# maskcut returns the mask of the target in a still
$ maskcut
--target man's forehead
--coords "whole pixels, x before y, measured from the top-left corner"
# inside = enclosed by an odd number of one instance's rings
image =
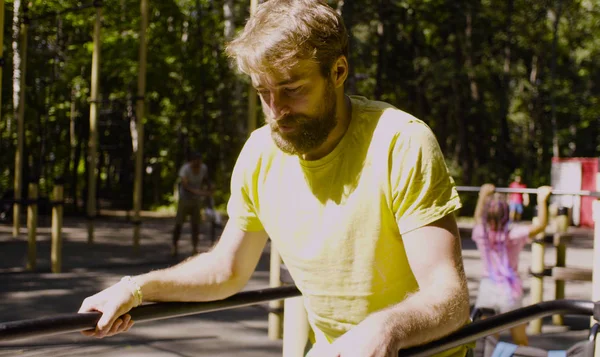
[[[263,73],[255,73],[251,75],[252,84],[256,87],[263,87],[265,86],[274,87],[286,85],[311,76],[320,70],[318,64],[313,61],[305,60],[301,60],[295,65],[288,69],[270,68]]]

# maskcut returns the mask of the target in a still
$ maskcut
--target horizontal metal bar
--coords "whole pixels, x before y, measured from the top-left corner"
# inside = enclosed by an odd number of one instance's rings
[[[280,300],[300,295],[299,290],[294,285],[241,292],[223,300],[207,302],[189,302],[185,303],[179,302],[159,303],[144,305],[133,309],[129,312],[136,323],[184,316],[242,307],[274,300]],[[97,311],[90,313],[84,313],[64,314],[34,319],[0,323],[0,342],[14,341],[26,338],[73,332],[90,329],[94,329],[101,316]]]
[[[424,345],[401,350],[398,356],[410,356],[414,357],[429,356],[479,339],[535,319],[555,314],[599,315],[600,306],[591,301],[583,300],[556,300],[539,303],[470,323],[463,328],[443,338]],[[130,311],[133,320],[137,322],[143,322],[229,309],[297,296],[301,294],[295,286],[291,285],[282,287],[242,292],[222,300],[210,302],[188,303],[158,303],[141,306]],[[57,315],[50,317],[4,323],[0,323],[0,342],[13,341],[26,338],[44,336],[54,334],[72,332],[95,328],[97,321],[101,318],[101,313],[82,313]]]
[[[558,314],[587,315],[593,316],[595,311],[600,307],[595,302],[584,300],[555,300],[553,301],[548,301],[524,307],[471,323],[459,330],[443,338],[424,345],[401,350],[398,356],[407,357],[421,357],[430,356],[452,348],[460,346],[476,340],[542,317]]]
[[[600,198],[600,192],[585,190],[574,191],[562,190],[552,190],[551,195],[565,195],[586,196]],[[505,193],[519,193],[536,194],[538,189],[532,188],[512,188],[496,187],[494,192]],[[460,192],[479,192],[481,187],[477,186],[456,186],[457,190]]]

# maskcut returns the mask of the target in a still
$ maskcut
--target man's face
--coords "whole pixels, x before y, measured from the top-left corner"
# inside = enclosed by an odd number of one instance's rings
[[[295,155],[299,155],[308,153],[322,145],[337,123],[336,114],[337,107],[334,83],[332,79],[323,77],[317,64],[310,61],[301,61],[297,66],[286,72],[252,77],[252,81],[260,96],[263,110],[267,123],[270,127],[273,140],[278,147],[284,152]]]
[[[197,158],[191,160],[191,167],[195,170],[200,168],[201,164],[201,159]]]

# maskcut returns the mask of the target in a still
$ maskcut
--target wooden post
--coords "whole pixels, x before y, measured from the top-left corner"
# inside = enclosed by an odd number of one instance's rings
[[[63,209],[64,189],[62,180],[57,180],[53,192],[53,200],[56,201],[53,206],[52,211],[51,243],[51,271],[54,273],[60,273],[62,265],[62,236],[61,236],[63,221]]]
[[[26,270],[33,271],[36,267],[36,259],[37,253],[36,240],[37,222],[38,218],[37,216],[38,210],[36,201],[38,197],[38,187],[37,182],[30,182],[28,189],[28,197],[31,201],[27,206],[27,219],[28,241],[28,258],[27,263]]]
[[[0,0],[0,29],[4,29],[5,8],[4,3],[5,5],[5,0]],[[0,46],[0,83],[2,83],[3,65],[4,67],[5,61],[3,55],[3,46]],[[3,44],[4,31],[0,31],[0,44]],[[0,110],[2,102],[1,100],[2,96],[1,85],[0,86]]]
[[[593,202],[594,235],[593,248],[593,264],[592,287],[592,301],[600,301],[600,199]],[[595,343],[595,348],[594,357],[600,357],[600,343]],[[595,321],[592,316],[591,321],[592,325],[600,321]],[[600,185],[600,172],[599,175],[598,185]]]
[[[144,136],[144,119],[145,99],[144,101],[146,82],[147,46],[146,34],[148,21],[148,0],[141,0],[140,4],[141,20],[141,25],[139,37],[140,44],[139,51],[138,83],[136,103],[136,117],[137,145],[135,149],[136,156],[135,161],[134,198],[133,207],[134,205],[134,234],[133,245],[134,249],[138,249],[140,244],[140,231],[141,225],[140,212],[142,204],[143,168]]]
[[[568,228],[568,209],[565,207],[559,207],[556,219],[556,232],[558,234],[567,232]],[[555,242],[556,256],[556,267],[566,267],[566,244],[563,242]],[[555,279],[555,298],[556,300],[565,298],[565,281]],[[564,325],[564,320],[562,315],[553,315],[553,325]]]
[[[87,205],[88,231],[88,243],[93,243],[94,239],[94,222],[96,215],[96,200],[97,168],[97,150],[98,142],[97,123],[99,95],[99,78],[100,56],[100,32],[101,28],[102,4],[100,0],[94,3],[96,11],[93,40],[92,69],[91,67],[91,89],[90,106],[88,154],[88,182]]]
[[[545,233],[541,232],[536,236],[536,240],[532,244],[532,253],[531,274],[539,274],[538,276],[532,275],[531,278],[531,304],[539,303],[543,301],[543,277],[542,275],[545,269],[544,258],[545,249],[543,240]],[[531,320],[529,327],[529,334],[540,334],[542,326],[542,319]],[[532,223],[535,224],[539,221],[538,217],[533,217]]]
[[[295,297],[293,298],[284,299],[283,344],[283,352],[282,356],[289,357],[305,357],[305,349],[309,338],[310,328],[302,297]]]
[[[593,252],[593,257],[592,288],[592,301],[600,301],[600,200],[593,201],[593,211],[594,229]]]
[[[283,309],[283,300],[274,300],[269,302],[269,307],[270,311],[268,317],[268,337],[272,340],[277,340],[282,338],[283,328],[283,314],[281,310]],[[270,287],[278,287],[282,286],[281,277],[281,257],[271,241],[270,250]]]
[[[21,44],[20,55],[21,59],[20,70],[20,86],[18,107],[17,114],[17,142],[15,154],[14,194],[14,198],[18,201],[13,206],[13,237],[18,237],[20,233],[21,210],[21,206],[18,202],[22,197],[22,187],[23,155],[24,137],[24,124],[25,102],[25,89],[26,83],[25,79],[26,69],[28,33],[28,27],[29,23],[27,3],[23,2],[23,17],[20,26],[20,40]]]

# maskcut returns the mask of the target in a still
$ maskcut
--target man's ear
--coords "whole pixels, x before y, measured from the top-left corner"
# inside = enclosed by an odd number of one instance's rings
[[[332,68],[331,75],[332,80],[334,84],[335,88],[343,87],[344,84],[348,76],[349,65],[347,60],[345,56],[340,56],[335,62]]]

